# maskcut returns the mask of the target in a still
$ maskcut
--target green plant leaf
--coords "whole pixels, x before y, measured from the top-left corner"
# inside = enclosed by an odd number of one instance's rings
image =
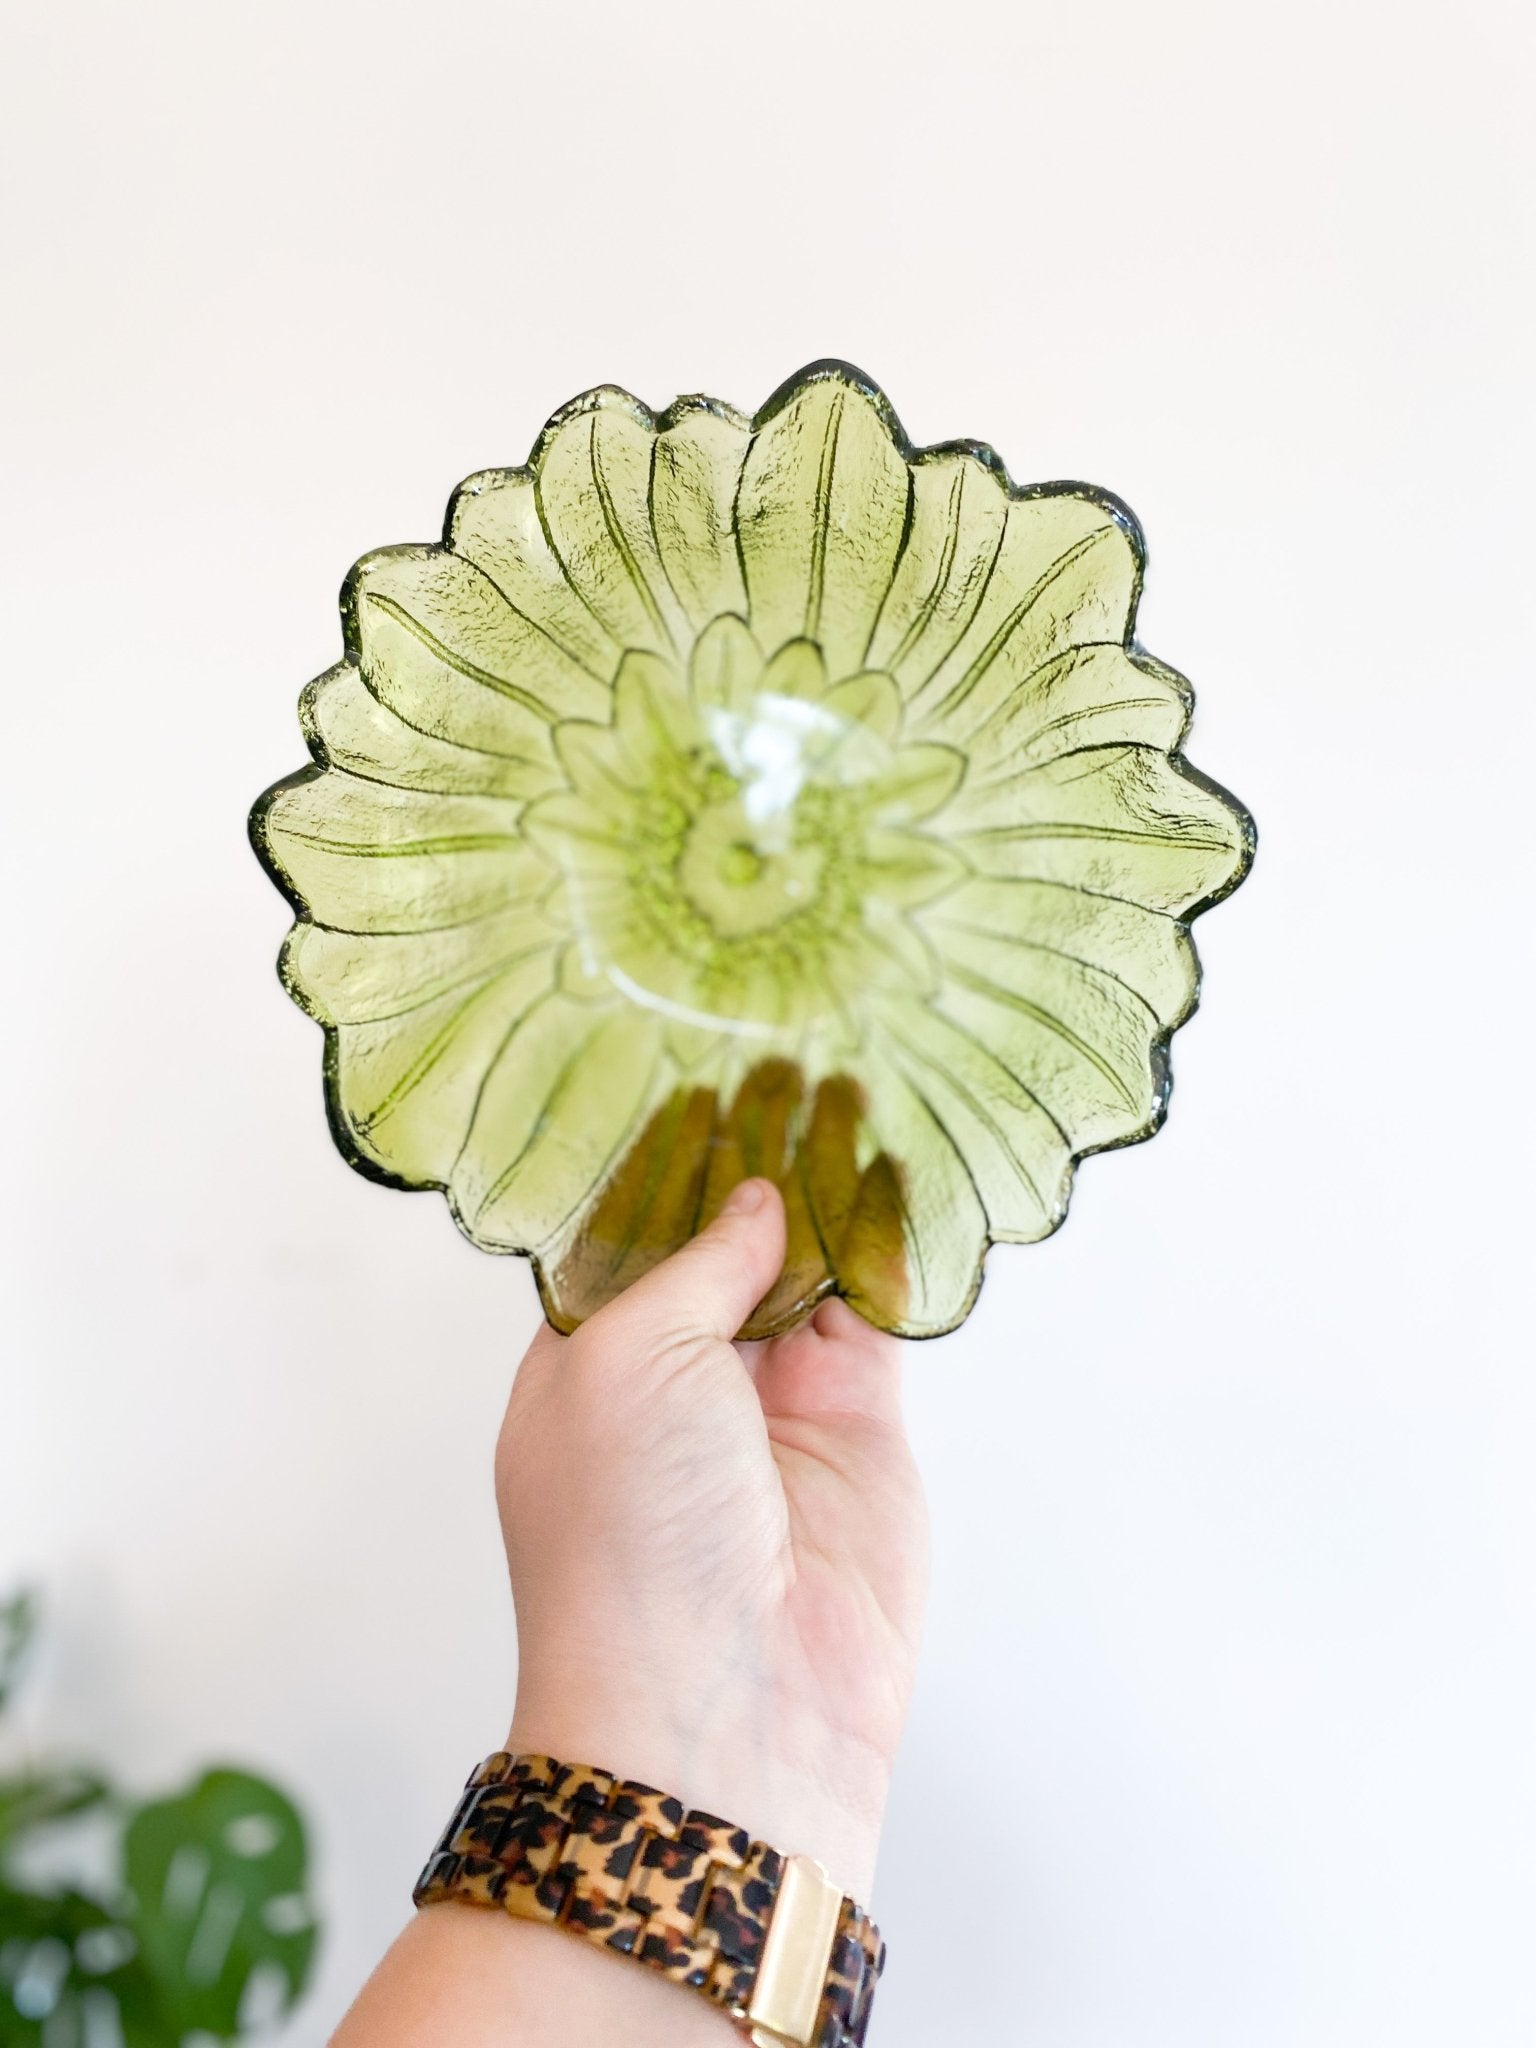
[[[231,2040],[260,2012],[270,2018],[290,2008],[307,1981],[317,1942],[314,1914],[307,1892],[307,1850],[303,1823],[293,1805],[270,1785],[237,1770],[215,1769],[181,1797],[145,1805],[130,1819],[125,1841],[125,1874],[133,1902],[132,1921],[144,1960],[175,2023],[174,2041],[191,2030]]]
[[[107,1781],[96,1773],[61,1766],[50,1770],[0,1780],[0,1854],[22,1834],[32,1829],[75,1817],[106,1799],[111,1794]]]
[[[0,1710],[6,1705],[36,1632],[39,1607],[34,1593],[24,1588],[0,1605]]]
[[[96,2042],[120,2039],[124,2048],[174,2048],[181,2036],[163,2006],[132,1931],[122,1917],[77,1891],[35,1894],[0,1886],[0,2042],[7,2048],[93,2048]]]

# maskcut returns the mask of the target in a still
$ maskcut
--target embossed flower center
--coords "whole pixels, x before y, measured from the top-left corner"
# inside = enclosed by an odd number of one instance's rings
[[[755,825],[740,793],[702,808],[692,825],[677,871],[678,881],[694,907],[712,923],[723,940],[766,929],[805,912],[816,898],[826,854],[823,845],[796,836],[795,821],[786,819]]]
[[[529,808],[528,833],[563,877],[563,910],[573,936],[564,982],[572,992],[621,992],[679,1023],[756,1038],[826,1026],[845,1031],[864,987],[921,982],[923,946],[915,934],[891,936],[911,908],[936,896],[963,871],[954,854],[906,828],[958,781],[959,764],[946,749],[900,745],[900,693],[890,676],[874,671],[834,680],[816,643],[794,640],[766,660],[740,619],[726,615],[705,629],[685,672],[654,654],[630,653],[619,667],[610,724],[567,720],[554,734],[569,789]]]

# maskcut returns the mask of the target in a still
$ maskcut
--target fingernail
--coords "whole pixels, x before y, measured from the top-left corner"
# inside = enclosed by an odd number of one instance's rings
[[[762,1179],[750,1179],[739,1184],[732,1192],[723,1206],[721,1213],[728,1216],[749,1214],[759,1209],[765,1199],[766,1187]]]

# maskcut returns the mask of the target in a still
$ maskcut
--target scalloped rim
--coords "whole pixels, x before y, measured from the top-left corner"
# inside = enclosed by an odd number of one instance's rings
[[[490,480],[536,482],[552,434],[571,419],[605,407],[624,409],[650,432],[661,435],[693,413],[708,413],[754,434],[816,381],[836,380],[858,391],[875,407],[901,456],[911,467],[962,454],[982,464],[1010,501],[1072,495],[1101,507],[1127,535],[1135,565],[1122,649],[1137,664],[1152,663],[1183,691],[1186,709],[1177,744],[1164,752],[1181,776],[1231,809],[1240,831],[1240,855],[1231,877],[1172,921],[1190,941],[1193,975],[1188,1001],[1149,1047],[1155,1104],[1145,1124],[1123,1137],[1071,1152],[1063,1177],[1060,1207],[1048,1230],[1032,1238],[985,1232],[971,1285],[959,1314],[939,1328],[913,1328],[896,1321],[875,1324],[893,1335],[919,1342],[951,1334],[969,1317],[981,1292],[988,1255],[995,1244],[1043,1243],[1060,1229],[1068,1213],[1079,1164],[1088,1157],[1145,1142],[1158,1133],[1166,1119],[1172,1091],[1171,1040],[1199,1007],[1204,971],[1190,928],[1195,919],[1234,893],[1252,869],[1258,833],[1252,814],[1231,792],[1188,762],[1182,750],[1193,719],[1194,693],[1186,678],[1138,645],[1135,629],[1146,574],[1147,550],[1141,523],[1123,499],[1100,487],[1071,479],[1019,487],[991,443],[961,438],[920,446],[911,442],[883,388],[849,361],[819,357],[783,382],[750,418],[728,403],[700,394],[681,394],[659,413],[618,385],[593,386],[556,410],[541,429],[524,464],[473,472],[450,493],[441,542],[378,548],[358,558],[340,591],[345,662],[356,666],[361,656],[355,621],[355,592],[363,566],[386,553],[448,553],[460,500]],[[307,905],[284,877],[268,840],[267,817],[277,797],[326,773],[333,765],[313,719],[315,693],[337,663],[305,685],[300,697],[300,723],[313,761],[263,790],[248,815],[248,836],[263,870],[296,914],[278,955],[278,976],[290,998],[320,1025],[324,1034],[323,1091],[331,1138],[349,1167],[366,1178],[400,1192],[441,1192],[461,1233],[480,1250],[490,1250],[473,1239],[446,1182],[406,1180],[363,1151],[340,1106],[339,1028],[302,994],[289,968],[290,955],[301,927],[315,924]],[[759,1327],[750,1319],[739,1334],[745,1341],[771,1337],[795,1327],[820,1301],[845,1291],[832,1276],[784,1313]],[[579,1326],[557,1309],[539,1252],[509,1245],[494,1252],[529,1261],[546,1321],[565,1335]],[[910,530],[912,499],[910,493],[901,546]]]

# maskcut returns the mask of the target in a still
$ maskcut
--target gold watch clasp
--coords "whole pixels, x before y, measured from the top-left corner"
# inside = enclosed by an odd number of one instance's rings
[[[749,2038],[759,2048],[810,2048],[832,1952],[842,1897],[819,1861],[801,1855],[786,1858],[746,2018],[751,2030]]]

